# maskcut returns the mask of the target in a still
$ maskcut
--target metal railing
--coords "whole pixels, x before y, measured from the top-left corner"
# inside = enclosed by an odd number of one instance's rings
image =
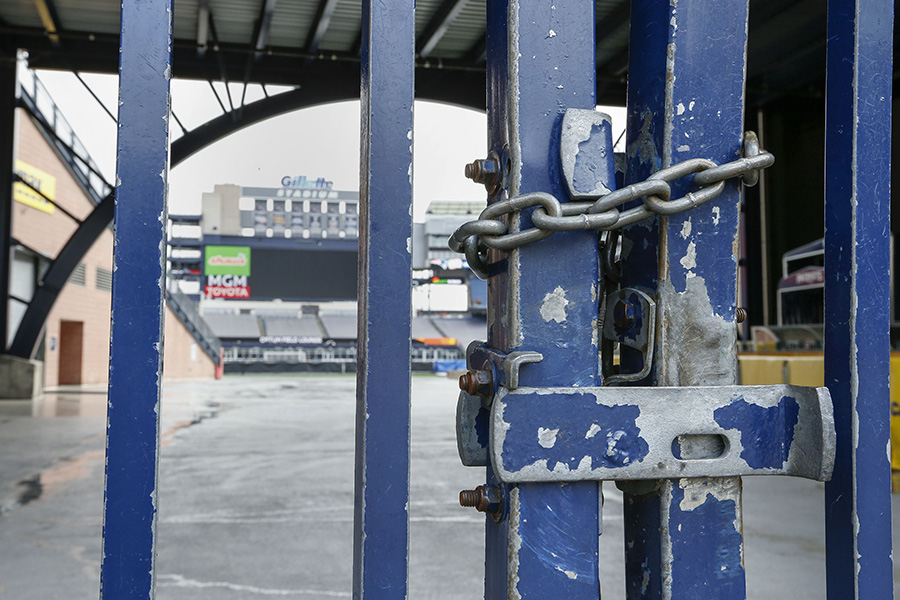
[[[220,360],[221,342],[199,313],[194,304],[178,287],[177,282],[169,280],[166,292],[166,298],[168,305],[179,320],[191,334],[206,354],[218,365]]]
[[[18,71],[19,87],[19,98],[22,105],[39,124],[61,158],[66,163],[77,182],[95,205],[111,192],[112,188],[103,176],[98,165],[91,157],[87,149],[52,98],[49,92],[39,78],[34,70],[21,67]]]

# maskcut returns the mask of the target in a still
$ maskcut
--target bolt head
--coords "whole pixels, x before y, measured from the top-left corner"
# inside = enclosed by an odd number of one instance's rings
[[[469,370],[459,378],[459,386],[461,390],[472,396],[477,395],[487,397],[493,393],[493,376],[491,370]]]
[[[466,165],[465,170],[465,176],[477,183],[484,184],[489,191],[496,189],[500,183],[500,166],[498,161],[492,157],[485,159],[478,159]]]

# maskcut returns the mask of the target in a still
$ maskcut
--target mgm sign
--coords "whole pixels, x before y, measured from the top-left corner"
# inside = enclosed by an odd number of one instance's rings
[[[246,246],[205,246],[204,271],[205,282],[204,293],[207,298],[250,299],[249,281],[251,264],[251,248]]]

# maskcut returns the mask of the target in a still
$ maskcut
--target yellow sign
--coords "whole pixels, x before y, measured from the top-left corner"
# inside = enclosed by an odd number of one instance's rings
[[[55,210],[54,204],[46,199],[55,200],[56,184],[55,177],[39,169],[20,160],[16,160],[14,172],[26,183],[16,182],[13,187],[13,194],[14,200],[49,214],[52,214]],[[38,190],[40,194],[33,191]]]

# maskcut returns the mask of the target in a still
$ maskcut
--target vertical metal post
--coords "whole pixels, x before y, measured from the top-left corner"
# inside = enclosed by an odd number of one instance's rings
[[[828,27],[826,103],[826,203],[825,374],[833,401],[837,436],[837,453],[832,481],[825,485],[827,596],[830,600],[892,598],[891,523],[889,432],[889,272],[892,34],[893,3],[887,0],[830,0],[828,4]]]
[[[12,204],[13,169],[15,160],[16,126],[17,60],[14,52],[12,55],[0,54],[0,354],[6,350],[9,336],[9,308],[8,301],[10,280],[11,258]]]
[[[167,183],[169,160],[169,86],[171,74],[171,0],[126,0],[122,3],[121,20],[114,266],[113,272],[106,467],[101,584],[101,598],[113,600],[154,598],[155,594],[155,562],[160,402],[164,321],[165,238]]]
[[[412,175],[415,23],[413,0],[383,2],[364,0],[361,84],[361,185],[359,253],[359,334],[358,347],[353,592],[356,599],[403,599],[407,598],[410,410]]]
[[[708,3],[690,0],[632,0],[628,111],[629,130],[627,183],[641,180],[656,170],[690,158],[708,158],[720,164],[737,158],[741,151],[748,0],[723,0],[711,11]],[[658,291],[659,315],[656,382],[657,386],[730,385],[735,381],[735,312],[740,189],[733,179],[717,200],[685,213],[661,218],[654,225],[637,224],[624,233],[630,245],[623,269],[623,285],[642,285]],[[740,478],[667,479],[657,491],[625,484],[626,587],[629,600],[698,598],[727,600],[745,599],[745,578],[742,561]],[[673,184],[673,198],[690,190]]]
[[[559,143],[562,117],[566,108],[595,108],[594,3],[574,0],[488,0],[487,42],[489,149],[509,158],[509,195],[546,191],[565,201],[566,197],[559,165]],[[502,351],[529,350],[543,353],[543,361],[523,367],[519,381],[522,386],[586,386],[599,385],[597,335],[598,301],[598,257],[596,232],[565,232],[506,254],[493,251],[489,254],[489,346]],[[599,595],[598,554],[599,518],[599,485],[595,482],[566,483],[530,483],[508,487],[509,515],[500,524],[486,518],[486,600],[514,598],[596,599]],[[511,219],[511,229],[531,226],[528,213]],[[488,483],[497,484],[488,466]]]

